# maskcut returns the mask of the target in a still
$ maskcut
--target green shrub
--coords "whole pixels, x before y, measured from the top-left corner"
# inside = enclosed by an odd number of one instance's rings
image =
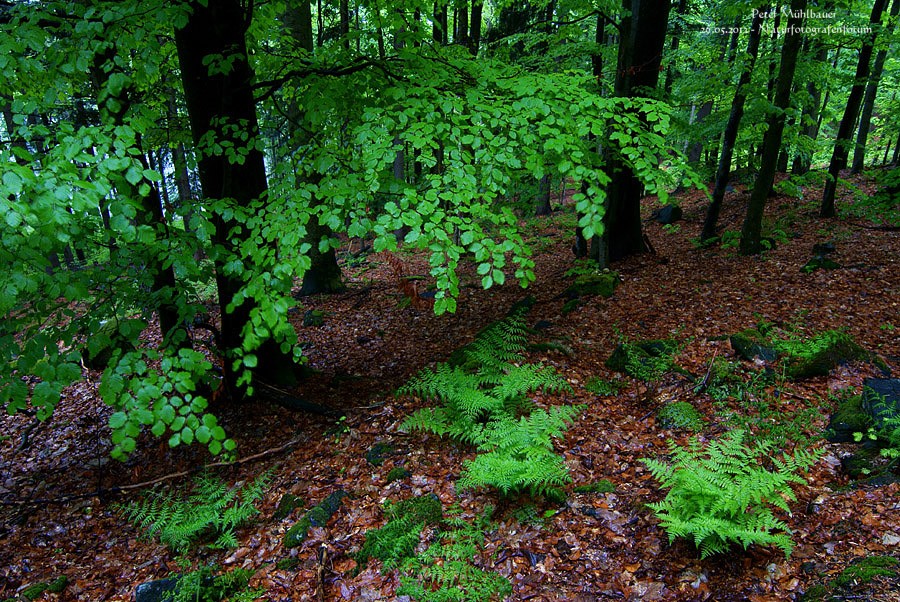
[[[194,479],[194,492],[186,498],[180,498],[170,494],[152,492],[139,501],[117,507],[122,515],[132,523],[146,529],[148,536],[158,537],[160,541],[174,551],[185,553],[194,545],[206,540],[212,548],[228,548],[237,546],[234,530],[259,513],[253,504],[264,495],[271,477],[270,473],[265,473],[247,487],[228,487],[224,482],[208,473],[202,473]]]
[[[663,501],[650,505],[672,541],[679,537],[691,537],[700,550],[702,558],[726,551],[734,541],[746,548],[752,544],[775,544],[789,557],[793,545],[786,523],[776,518],[770,506],[789,512],[787,501],[796,499],[790,484],[805,482],[796,472],[805,470],[820,457],[821,451],[796,450],[794,456],[773,457],[774,443],[765,440],[759,441],[752,447],[744,444],[745,431],[734,430],[705,446],[694,438],[685,449],[671,442],[672,463],[651,459],[643,459],[653,475],[669,492]],[[770,469],[762,464],[770,462],[774,468]]]
[[[265,593],[263,589],[248,589],[249,580],[253,575],[254,571],[243,569],[236,569],[216,575],[217,566],[206,566],[178,577],[176,586],[166,599],[172,602],[219,602],[225,600],[232,602],[251,602],[258,599]]]
[[[605,380],[598,377],[592,377],[585,383],[584,388],[589,392],[602,396],[610,396],[617,395],[622,388],[626,385],[621,381]]]
[[[474,460],[467,462],[460,483],[464,487],[492,486],[504,493],[526,491],[534,495],[562,497],[561,486],[569,482],[570,478],[561,457],[553,452],[553,439],[560,436],[579,411],[580,407],[553,407],[549,411],[536,410],[526,394],[540,389],[551,391],[571,390],[567,382],[549,367],[525,363],[522,354],[525,344],[524,310],[518,312],[486,328],[472,343],[453,354],[452,363],[439,364],[436,368],[423,370],[397,392],[441,402],[440,406],[421,409],[407,418],[401,425],[402,429],[427,431],[478,446],[479,455]]]

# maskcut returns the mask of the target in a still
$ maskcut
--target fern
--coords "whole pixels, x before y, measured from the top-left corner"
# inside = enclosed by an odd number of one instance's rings
[[[445,529],[436,541],[424,552],[407,560],[402,567],[401,585],[396,592],[399,597],[405,595],[421,602],[479,602],[495,599],[503,599],[513,591],[510,582],[500,575],[477,567],[471,562],[484,543],[484,531],[490,527],[491,510],[489,507],[476,522],[470,523],[454,515],[444,521]]]
[[[770,505],[789,513],[788,502],[796,499],[790,486],[806,482],[797,473],[810,467],[821,456],[821,451],[797,450],[793,456],[773,457],[774,442],[763,440],[750,447],[744,444],[745,431],[735,430],[704,446],[693,438],[685,449],[670,442],[672,464],[652,459],[643,460],[655,478],[670,490],[663,501],[648,505],[653,509],[672,541],[680,537],[692,538],[700,550],[702,558],[726,551],[734,541],[746,548],[751,544],[776,545],[789,557],[793,546],[787,525],[775,517]],[[773,465],[770,469],[761,464],[767,460]]]
[[[156,537],[172,550],[183,553],[199,541],[207,541],[212,548],[229,548],[238,546],[234,530],[259,513],[253,504],[263,496],[271,478],[270,473],[266,473],[242,490],[240,486],[229,487],[222,481],[207,473],[202,473],[194,479],[194,492],[184,500],[169,494],[152,492],[139,501],[117,507],[122,516],[134,524],[146,530],[148,537]]]
[[[471,344],[461,349],[455,365],[443,364],[422,370],[397,392],[441,403],[439,407],[421,409],[405,419],[400,428],[407,430],[424,430],[478,447],[480,454],[465,466],[460,487],[494,486],[504,494],[520,491],[557,498],[562,494],[561,487],[571,481],[561,457],[553,451],[554,439],[562,434],[582,407],[557,407],[550,411],[536,410],[526,395],[539,389],[551,392],[572,391],[567,382],[551,368],[543,365],[521,363],[525,342],[524,311],[520,311],[484,329]]]
[[[226,599],[232,602],[251,602],[261,597],[265,592],[261,589],[248,589],[248,583],[254,572],[246,569],[237,569],[217,575],[214,574],[216,566],[207,566],[187,573],[179,577],[175,588],[166,599],[172,602],[219,602]]]

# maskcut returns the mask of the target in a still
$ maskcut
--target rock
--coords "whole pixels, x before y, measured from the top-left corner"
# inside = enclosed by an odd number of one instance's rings
[[[838,365],[869,358],[869,354],[848,335],[840,331],[826,331],[806,342],[803,349],[793,354],[789,354],[786,364],[786,375],[792,379],[804,379],[819,376],[825,376]]]
[[[666,429],[686,429],[696,431],[702,430],[705,424],[703,417],[695,407],[688,402],[679,401],[669,403],[662,407],[657,413],[657,418],[661,426]]]
[[[302,499],[290,493],[285,493],[281,498],[274,513],[273,518],[276,520],[281,520],[285,518],[295,509],[303,505]]]
[[[309,510],[304,517],[290,528],[285,534],[283,541],[283,545],[287,548],[296,547],[302,544],[305,540],[311,526],[324,527],[340,506],[343,498],[348,497],[347,491],[339,490],[331,494],[316,506]]]
[[[324,325],[324,313],[320,310],[307,310],[304,314],[302,324],[303,327],[316,327]]]
[[[656,373],[672,367],[671,357],[677,349],[677,343],[672,340],[661,339],[619,344],[612,354],[605,363],[606,368],[624,373],[636,378],[645,380],[649,377],[657,377]]]
[[[651,218],[658,223],[665,225],[671,224],[682,219],[683,217],[683,211],[678,205],[667,205],[657,209],[652,213]]]
[[[545,320],[538,320],[533,327],[534,330],[545,330],[550,328],[554,326],[552,322]]]
[[[862,409],[862,397],[858,395],[852,397],[841,403],[832,415],[825,431],[825,439],[833,443],[844,443],[855,442],[854,433],[865,433],[872,424],[872,418]]]
[[[808,274],[820,269],[830,270],[842,268],[842,266],[829,258],[821,256],[816,256],[805,264],[801,269],[802,272]]]
[[[377,442],[368,450],[365,457],[368,463],[376,467],[381,465],[387,457],[395,453],[395,450],[393,446],[387,443],[381,442]]]
[[[747,329],[728,337],[734,351],[743,359],[752,361],[758,357],[770,363],[776,359],[778,354],[766,337],[757,329]]]
[[[835,252],[836,248],[835,244],[832,240],[827,242],[814,244],[812,251],[813,255],[818,256],[824,256]]]
[[[602,272],[598,273],[581,274],[577,276],[573,284],[568,287],[564,293],[565,296],[570,299],[575,299],[586,296],[600,296],[606,298],[611,297],[620,281],[617,273],[613,272]]]
[[[868,378],[863,381],[863,391],[861,403],[861,409],[871,416],[875,427],[879,429],[884,428],[886,421],[900,418],[900,379],[878,379]]]
[[[176,589],[178,582],[178,578],[167,578],[148,582],[138,585],[135,591],[134,598],[135,602],[161,602],[165,600],[171,600],[170,594]]]

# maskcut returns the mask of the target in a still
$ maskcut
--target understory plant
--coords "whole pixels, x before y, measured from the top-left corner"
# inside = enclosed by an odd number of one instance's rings
[[[245,487],[237,486],[229,487],[223,481],[204,471],[194,479],[194,492],[186,497],[152,491],[139,501],[118,507],[121,514],[132,523],[145,529],[148,536],[157,538],[173,551],[185,554],[196,544],[206,542],[209,547],[219,549],[237,547],[237,542],[234,531],[259,512],[254,505],[265,493],[272,476],[267,472]]]
[[[450,362],[424,369],[410,380],[399,392],[439,402],[439,406],[421,409],[407,418],[401,427],[408,430],[423,430],[477,446],[479,454],[475,459],[466,463],[460,482],[461,487],[493,486],[505,494],[523,491],[535,496],[562,497],[561,487],[571,481],[562,458],[553,450],[553,440],[562,434],[581,408],[577,406],[556,406],[548,410],[536,409],[526,395],[540,389],[551,392],[572,391],[567,382],[550,367],[525,363],[522,353],[525,347],[524,310],[520,310],[484,329],[472,343],[456,352]]]
[[[247,589],[252,572],[239,569],[217,574],[218,568],[212,564],[191,569],[194,565],[189,556],[190,549],[203,542],[213,549],[226,549],[238,546],[234,531],[259,512],[254,504],[264,495],[272,476],[268,471],[246,486],[229,486],[206,471],[194,479],[192,495],[184,497],[156,492],[149,493],[142,500],[117,507],[118,511],[130,522],[145,529],[148,536],[157,538],[173,551],[179,554],[178,562],[182,569],[182,574],[177,576],[175,588],[164,599],[174,602],[216,602],[227,599],[233,602],[249,602],[262,596],[262,590]]]
[[[786,523],[775,516],[773,508],[790,513],[788,502],[796,499],[791,486],[806,482],[798,473],[812,466],[821,454],[821,450],[798,449],[791,455],[775,456],[776,446],[771,440],[757,440],[752,446],[745,443],[746,433],[742,430],[733,430],[706,445],[694,437],[685,448],[670,442],[671,462],[654,459],[642,459],[650,472],[669,492],[663,500],[649,505],[669,535],[670,542],[680,537],[692,538],[703,558],[727,551],[732,543],[740,543],[745,549],[752,544],[776,545],[789,557],[793,546]]]
[[[438,602],[450,601],[479,602],[508,596],[512,589],[508,580],[497,574],[477,567],[473,562],[484,542],[484,532],[492,528],[491,517],[493,509],[489,507],[472,522],[462,519],[459,508],[452,508],[445,517],[440,500],[431,494],[386,505],[385,511],[388,521],[383,527],[367,532],[363,547],[356,556],[359,567],[364,568],[371,557],[381,560],[385,569],[399,569],[402,583],[395,594],[408,596],[417,601]],[[426,526],[432,530],[433,536],[430,545],[423,551],[417,553]]]

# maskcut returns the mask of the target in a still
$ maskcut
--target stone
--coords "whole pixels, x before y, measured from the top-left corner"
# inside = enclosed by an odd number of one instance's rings
[[[831,270],[843,267],[838,263],[829,258],[822,256],[816,256],[807,262],[801,269],[802,272],[808,274],[820,269]]]
[[[884,428],[886,421],[900,419],[900,379],[880,379],[868,378],[863,380],[863,391],[861,407],[874,421],[874,426],[878,429]]]
[[[281,520],[287,517],[295,509],[303,505],[303,500],[297,496],[290,493],[285,493],[281,498],[272,517],[276,520]]]
[[[283,541],[283,545],[287,548],[297,547],[305,541],[309,530],[312,526],[321,527],[326,525],[328,521],[339,508],[343,499],[348,496],[347,492],[343,490],[338,490],[329,495],[327,498],[311,509],[306,514],[303,518],[292,526],[285,534]]]
[[[598,272],[578,275],[572,285],[569,286],[563,294],[569,299],[577,299],[586,296],[600,296],[606,298],[611,297],[620,281],[617,272]]]
[[[836,252],[836,247],[834,241],[829,241],[827,242],[814,244],[812,250],[813,256],[822,256],[830,254]]]
[[[862,409],[862,397],[857,395],[841,403],[832,415],[825,431],[825,439],[833,443],[846,443],[855,442],[854,433],[865,433],[872,424],[871,417]]]
[[[683,211],[678,205],[666,205],[655,210],[651,215],[651,219],[663,225],[668,225],[680,220],[683,218]]]
[[[393,446],[387,443],[381,442],[377,442],[366,452],[366,461],[373,466],[381,466],[386,458],[396,452]]]
[[[170,594],[176,589],[178,582],[178,578],[166,578],[148,582],[138,585],[135,591],[134,598],[135,602],[160,602],[171,599]]]
[[[777,358],[777,353],[765,336],[757,329],[747,329],[728,337],[734,351],[743,359],[752,361],[758,357],[764,361],[771,362]]]
[[[324,313],[320,310],[307,310],[304,314],[302,324],[303,327],[316,327],[324,325]]]
[[[858,360],[868,359],[870,355],[847,334],[839,331],[826,331],[809,340],[804,351],[796,353],[788,358],[786,364],[786,375],[792,379],[804,379],[819,376],[827,376],[832,369],[839,365]]]

